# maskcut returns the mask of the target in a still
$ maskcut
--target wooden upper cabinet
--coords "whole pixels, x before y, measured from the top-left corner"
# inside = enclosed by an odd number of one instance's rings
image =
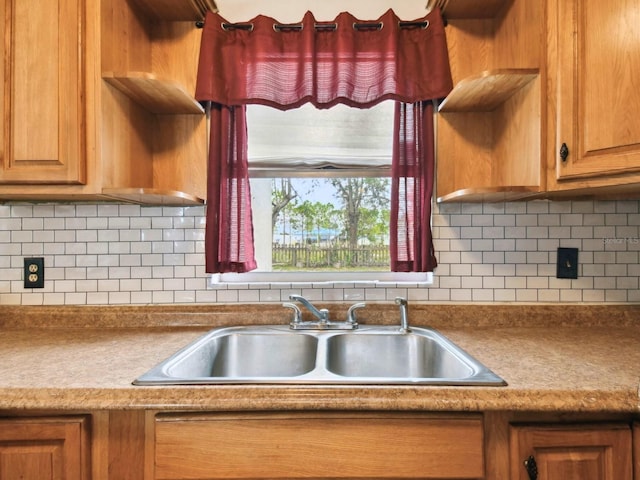
[[[613,0],[606,2],[595,0],[553,0],[550,4],[550,23],[557,39],[557,52],[555,65],[551,65],[550,80],[557,82],[553,92],[556,96],[557,120],[555,137],[551,136],[549,140],[554,146],[555,172],[557,180],[589,178],[636,172],[640,172],[640,88],[638,81],[640,74],[640,7],[637,0]],[[560,150],[566,144],[566,160],[562,160]],[[553,43],[550,52],[556,54]]]
[[[0,420],[0,479],[40,480],[45,479],[54,480],[89,480],[89,459],[88,455],[89,441],[87,419],[83,417],[66,418],[8,419]]]
[[[0,109],[2,113],[0,183],[83,184],[86,180],[86,125],[83,99],[85,95],[84,62],[83,54],[84,34],[81,21],[85,13],[83,0],[0,0],[3,22],[0,26],[2,33],[3,62],[0,67],[3,93],[0,97]]]
[[[193,98],[201,32],[193,20],[202,18],[207,10],[216,7],[212,0],[32,0],[0,0],[0,33],[2,37],[0,71],[0,200],[77,201],[113,200],[158,205],[202,205],[206,196],[207,120],[203,107]]]
[[[632,480],[632,435],[631,428],[623,423],[612,425],[576,425],[540,426],[534,425],[512,426],[510,436],[510,450],[511,480],[528,480],[535,478],[550,480]],[[524,463],[528,458],[530,463],[534,462],[539,476],[530,476]]]

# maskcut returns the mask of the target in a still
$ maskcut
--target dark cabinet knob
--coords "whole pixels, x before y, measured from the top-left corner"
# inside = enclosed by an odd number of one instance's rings
[[[529,456],[524,462],[525,470],[526,468],[530,480],[537,480],[538,476],[538,474],[537,465],[534,457],[533,456]]]
[[[561,146],[559,153],[561,159],[564,163],[567,159],[569,154],[569,150],[567,145],[565,144],[567,143],[563,143]]]

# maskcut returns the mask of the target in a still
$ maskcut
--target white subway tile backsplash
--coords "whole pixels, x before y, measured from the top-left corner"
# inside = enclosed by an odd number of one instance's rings
[[[79,292],[98,292],[98,281],[96,280],[86,280],[82,282],[78,282],[76,285],[76,290]]]
[[[503,203],[487,203],[483,205],[482,209],[483,213],[493,215],[503,215],[505,212],[505,204]]]
[[[99,215],[108,219],[112,217],[116,217],[120,215],[120,211],[126,211],[123,205],[106,204],[102,204],[97,207],[98,216]]]
[[[24,204],[0,205],[0,303],[10,305],[197,303],[245,303],[286,301],[290,293],[301,293],[316,301],[381,301],[404,295],[414,301],[455,302],[640,302],[640,201],[533,201],[505,203],[435,205],[433,220],[434,243],[439,263],[432,286],[411,285],[327,284],[286,285],[258,284],[209,285],[204,270],[204,234],[205,216],[203,207],[147,207],[125,204]],[[47,269],[44,290],[23,289],[23,260],[24,256],[44,256]],[[556,251],[559,246],[580,248],[578,280],[555,278]]]
[[[107,243],[97,242],[87,243],[87,254],[103,255],[107,253],[108,253],[109,248],[109,244]]]
[[[515,226],[511,227],[505,227],[505,238],[509,239],[513,239],[526,238],[526,233],[527,231],[525,227],[520,227]]]
[[[623,225],[627,225],[628,221],[628,218],[626,214],[610,214],[605,217],[605,224],[608,225],[615,225],[619,226]]]
[[[151,253],[152,248],[152,244],[149,242],[140,242],[136,241],[131,243],[131,253],[134,254],[146,254]]]
[[[28,294],[23,294],[21,304],[24,305],[44,305],[44,294],[36,293],[30,293]],[[55,297],[50,297],[51,299],[55,301]],[[57,297],[59,301],[62,297]]]
[[[481,289],[475,289],[472,293],[472,301],[479,302],[494,302],[494,294],[493,290]]]

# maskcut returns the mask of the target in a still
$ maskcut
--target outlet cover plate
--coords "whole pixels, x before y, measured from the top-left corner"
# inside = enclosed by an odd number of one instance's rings
[[[44,288],[44,257],[36,257],[34,258],[24,258],[24,288]]]
[[[557,278],[576,279],[578,278],[578,248],[567,248],[559,247],[557,254]]]

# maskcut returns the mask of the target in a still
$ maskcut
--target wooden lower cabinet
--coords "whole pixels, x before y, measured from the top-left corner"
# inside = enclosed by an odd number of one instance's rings
[[[260,479],[328,478],[479,479],[484,478],[483,427],[481,415],[446,415],[342,413],[296,413],[270,414],[220,414],[158,415],[155,424],[154,480]]]
[[[640,423],[632,423],[638,416],[615,419],[589,420],[588,416],[572,422],[560,415],[516,414],[505,412],[466,413],[373,412],[165,412],[146,410],[114,410],[80,414],[55,414],[0,418],[0,480],[143,480],[348,479],[553,480],[640,480]],[[535,459],[538,477],[530,476],[523,462],[531,457]]]
[[[0,480],[89,480],[89,446],[88,421],[87,417],[46,417],[44,418],[20,418],[0,419]]]
[[[632,453],[632,430],[628,424],[590,424],[588,425],[512,425],[510,431],[510,450],[511,480],[633,480]],[[530,464],[531,474],[525,466],[525,460]]]

